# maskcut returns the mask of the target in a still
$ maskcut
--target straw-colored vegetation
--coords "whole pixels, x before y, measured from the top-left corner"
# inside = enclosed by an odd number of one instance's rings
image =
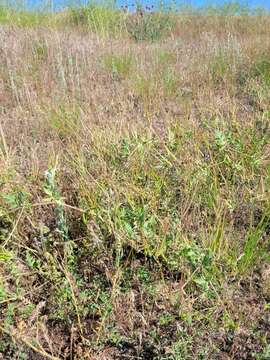
[[[134,359],[183,360],[194,359],[247,359],[266,360],[270,358],[270,262],[269,252],[270,214],[270,21],[268,14],[248,14],[231,7],[206,13],[127,13],[104,7],[90,7],[52,15],[22,13],[0,9],[0,176],[0,359]]]

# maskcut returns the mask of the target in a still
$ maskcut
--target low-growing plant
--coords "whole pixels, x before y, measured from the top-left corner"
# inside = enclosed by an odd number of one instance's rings
[[[139,75],[135,77],[135,91],[141,98],[145,104],[150,104],[155,103],[156,100],[160,98],[167,99],[171,99],[177,97],[180,93],[180,86],[181,82],[179,77],[170,67],[165,69],[156,69],[155,72],[148,75]]]
[[[215,56],[211,61],[211,66],[210,70],[211,74],[211,79],[216,83],[218,83],[222,81],[225,81],[226,77],[226,76],[231,75],[231,71],[232,71],[230,62],[229,62],[227,56],[226,58],[225,54],[220,53],[220,54]]]
[[[110,73],[114,80],[121,80],[127,78],[130,73],[132,69],[133,61],[131,55],[123,55],[121,56],[117,55],[107,55],[104,59],[104,65],[106,70]]]
[[[155,76],[147,77],[141,76],[137,76],[135,80],[135,91],[141,98],[144,102],[145,103],[151,103],[155,99],[157,94],[159,91],[159,85],[156,77]]]
[[[58,105],[57,109],[51,110],[48,115],[48,120],[49,124],[52,128],[58,135],[60,139],[64,141],[64,140],[68,139],[73,136],[76,136],[80,128],[80,113],[78,109],[70,109],[64,105]]]
[[[160,65],[162,67],[168,67],[168,65],[171,65],[176,63],[176,54],[172,52],[159,50],[156,55],[157,55],[158,59],[158,65]]]
[[[269,86],[270,84],[270,56],[264,56],[256,62],[252,67],[252,72],[253,76],[258,77],[264,84]]]
[[[269,359],[270,355],[270,346],[269,344],[267,345],[266,346],[264,350],[261,354],[257,354],[255,358],[257,360],[265,360]]]
[[[180,83],[181,83],[178,75],[171,69],[167,69],[167,70],[162,72],[161,77],[161,85],[163,89],[164,96],[167,98],[172,98],[178,95],[179,93]]]
[[[13,254],[11,252],[4,249],[0,247],[0,262],[5,262],[11,260],[13,258]]]

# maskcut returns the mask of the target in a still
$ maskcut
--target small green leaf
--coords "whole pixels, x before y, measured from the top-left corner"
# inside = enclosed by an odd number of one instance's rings
[[[0,261],[5,262],[6,262],[12,259],[13,258],[13,254],[10,252],[9,252],[2,248],[0,248]]]

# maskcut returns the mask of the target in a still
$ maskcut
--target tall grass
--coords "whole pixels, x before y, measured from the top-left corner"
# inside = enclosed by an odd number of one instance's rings
[[[24,9],[17,10],[12,7],[5,7],[0,5],[0,24],[9,25],[13,25],[25,27],[42,26],[42,25],[47,23],[50,17],[49,15],[44,13],[34,12],[27,11]]]
[[[225,8],[220,14],[186,12],[126,13],[111,7],[89,6],[56,14],[33,14],[3,9],[1,13],[0,42],[0,352],[14,358],[47,358],[118,359],[126,357],[137,359],[217,359],[223,357],[264,359],[268,355],[269,267],[269,192],[270,180],[269,157],[270,127],[269,69],[270,45],[268,30],[270,20],[267,14],[257,16],[243,13],[236,7]]]

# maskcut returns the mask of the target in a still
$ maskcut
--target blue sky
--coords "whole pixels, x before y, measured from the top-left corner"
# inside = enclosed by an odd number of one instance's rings
[[[53,2],[53,6],[55,10],[58,10],[65,7],[83,4],[88,2],[88,0],[10,0],[17,4],[21,2],[28,5],[26,6],[31,9],[39,8],[44,9],[49,9],[51,6],[51,2]],[[163,0],[165,5],[169,5],[175,3],[178,5],[184,3],[196,7],[200,7],[211,4],[212,5],[219,5],[229,1],[219,0],[167,0]],[[237,2],[241,4],[246,5],[251,8],[258,7],[262,7],[270,10],[270,0],[238,0]],[[160,0],[140,0],[139,2],[143,5],[153,6],[158,7],[160,3]],[[139,1],[135,0],[117,0],[117,5],[122,6],[128,5],[131,10],[133,4]],[[98,3],[98,0],[94,1]],[[0,0],[0,5],[2,1]]]

